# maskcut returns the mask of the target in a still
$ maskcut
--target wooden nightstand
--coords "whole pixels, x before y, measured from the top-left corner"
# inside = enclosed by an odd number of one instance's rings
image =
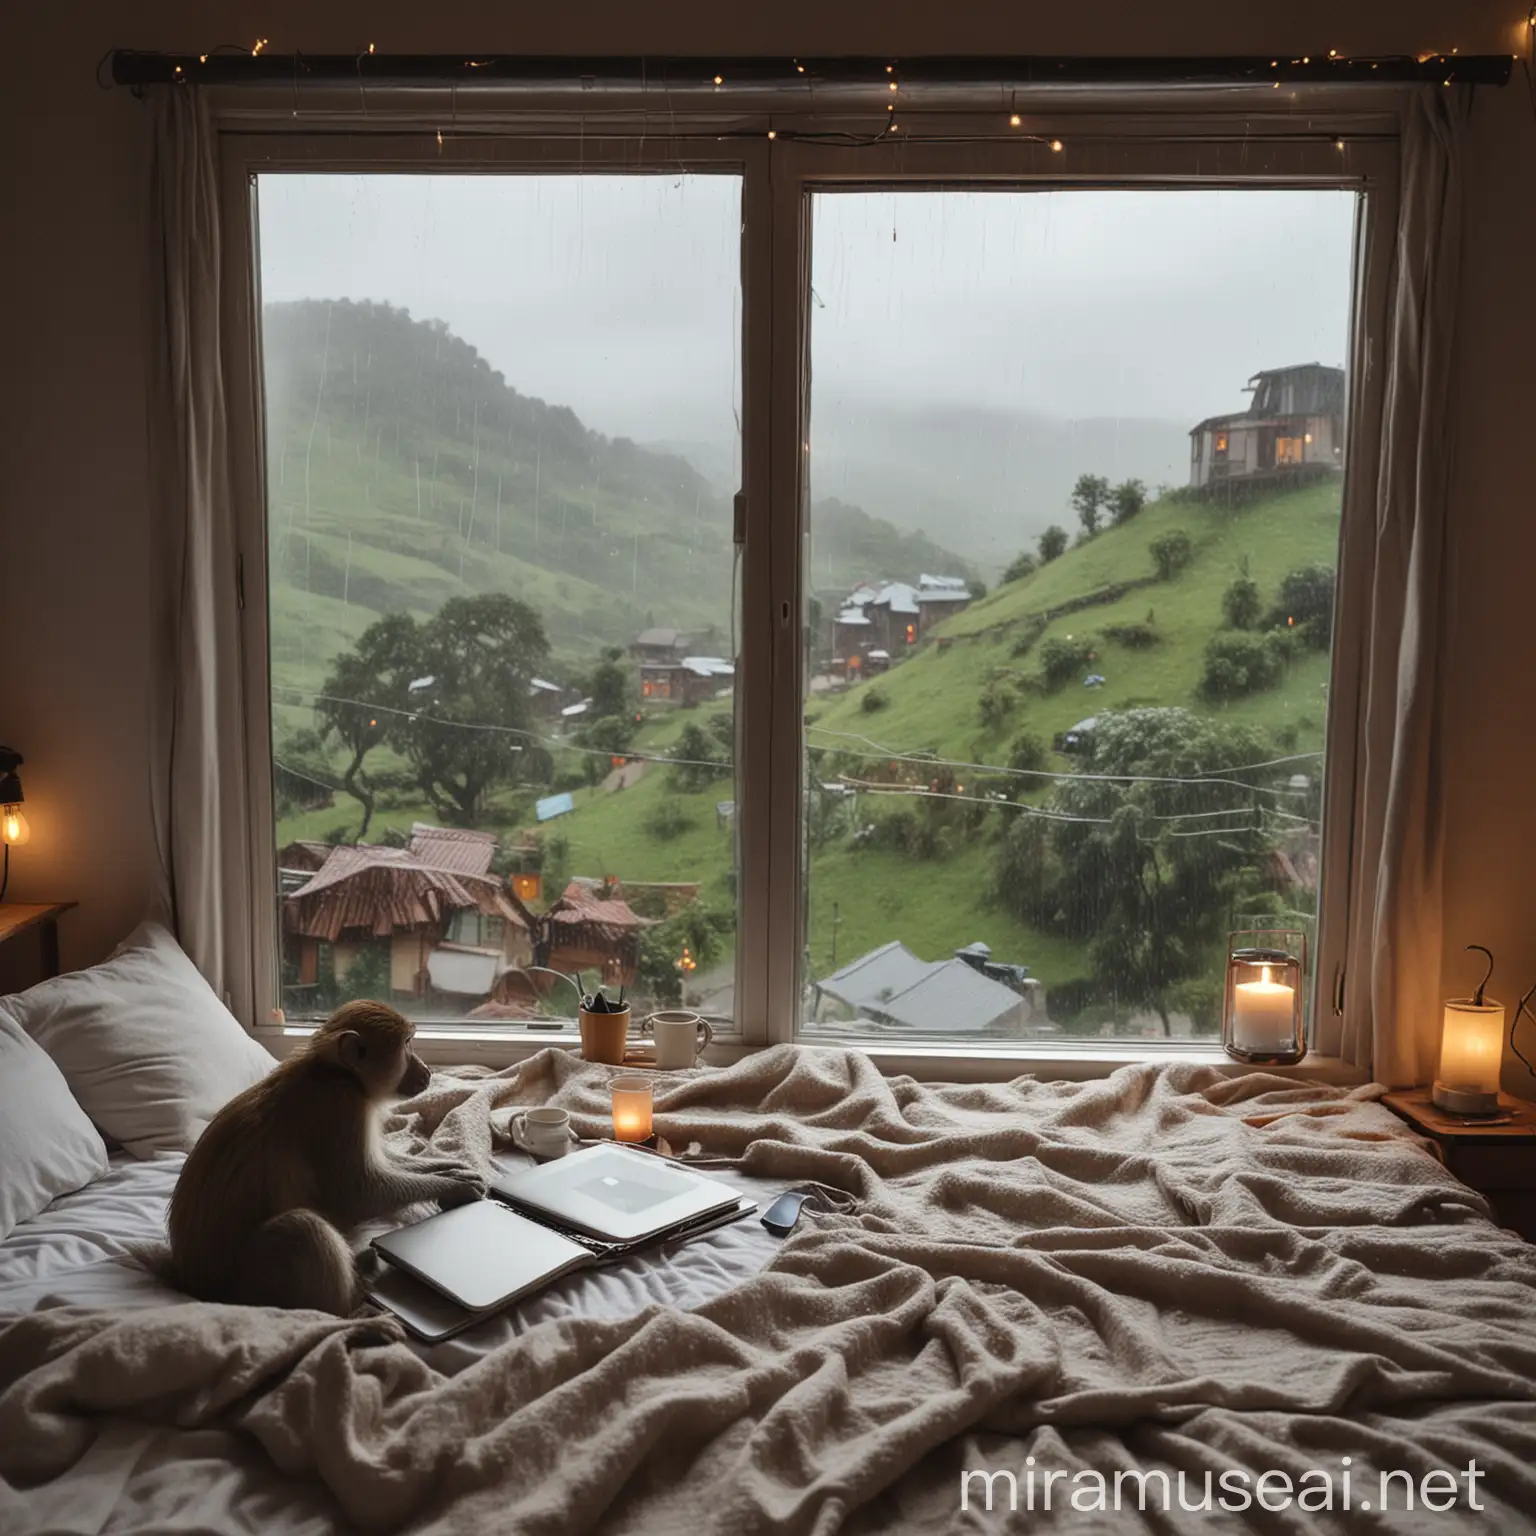
[[[1416,1129],[1436,1142],[1448,1169],[1469,1186],[1488,1197],[1502,1223],[1520,1233],[1528,1241],[1536,1242],[1536,1105],[1501,1093],[1501,1111],[1511,1115],[1506,1123],[1479,1124],[1437,1108],[1431,1102],[1428,1087],[1385,1094],[1382,1102]]]
[[[41,980],[57,976],[59,972],[58,917],[76,905],[72,902],[48,904],[0,903],[0,992],[23,990]],[[30,946],[33,957],[30,966],[21,952]]]

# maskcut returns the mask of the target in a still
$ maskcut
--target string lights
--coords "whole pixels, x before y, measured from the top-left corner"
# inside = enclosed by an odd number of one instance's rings
[[[266,38],[258,38],[255,42],[251,50],[251,56],[254,57],[260,55],[267,45],[269,40]]]

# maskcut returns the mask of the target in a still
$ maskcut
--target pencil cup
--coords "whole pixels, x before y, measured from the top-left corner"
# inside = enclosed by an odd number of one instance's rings
[[[626,1044],[631,1015],[628,1006],[617,1012],[594,1013],[583,1008],[579,1010],[579,1024],[581,1039],[581,1054],[585,1060],[613,1065],[622,1065],[625,1057]]]

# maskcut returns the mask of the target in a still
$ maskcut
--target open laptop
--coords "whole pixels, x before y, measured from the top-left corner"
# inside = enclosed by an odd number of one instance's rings
[[[387,1263],[367,1288],[372,1299],[396,1314],[420,1339],[441,1340],[577,1269],[616,1257],[657,1238],[693,1236],[756,1211],[756,1203],[722,1184],[643,1153],[601,1145],[523,1173],[502,1177],[491,1186],[492,1198],[452,1209],[375,1238],[372,1246]]]
[[[607,1243],[627,1244],[643,1242],[738,1204],[742,1196],[735,1189],[649,1154],[611,1145],[588,1148],[533,1169],[499,1178],[490,1185],[491,1196],[539,1219]]]

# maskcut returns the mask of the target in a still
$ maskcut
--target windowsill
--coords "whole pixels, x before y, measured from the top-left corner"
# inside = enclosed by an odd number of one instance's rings
[[[1147,1063],[1210,1066],[1231,1077],[1257,1072],[1345,1086],[1363,1084],[1369,1078],[1343,1059],[1311,1052],[1295,1066],[1253,1066],[1230,1059],[1220,1049],[1202,1041],[1115,1041],[1064,1049],[1059,1042],[1022,1043],[1005,1047],[991,1042],[969,1046],[933,1043],[851,1045],[805,1042],[805,1050],[861,1049],[886,1075],[905,1075],[936,1081],[969,1082],[1006,1081],[1021,1075],[1068,1081],[1085,1081],[1106,1077],[1123,1066]],[[473,1065],[496,1067],[511,1066],[550,1046],[575,1051],[580,1043],[574,1031],[558,1035],[509,1029],[432,1027],[419,1030],[414,1043],[418,1054],[432,1066]],[[310,1026],[288,1024],[255,1029],[254,1037],[281,1059],[314,1031]],[[708,1065],[724,1066],[766,1048],[718,1041],[703,1054]]]

